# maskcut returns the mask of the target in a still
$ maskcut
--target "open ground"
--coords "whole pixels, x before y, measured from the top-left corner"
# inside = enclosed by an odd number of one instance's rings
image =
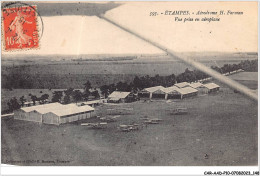
[[[228,165],[232,166],[247,165],[257,165],[258,147],[257,124],[257,104],[221,84],[221,89],[218,93],[209,95],[199,96],[182,100],[168,101],[160,100],[149,102],[137,101],[137,102],[114,105],[112,104],[105,104],[96,108],[97,115],[106,116],[113,112],[106,110],[130,107],[133,111],[122,111],[120,116],[116,122],[109,123],[107,129],[93,129],[79,125],[83,122],[97,122],[95,118],[69,124],[58,126],[48,125],[16,120],[12,118],[2,118],[2,143],[1,147],[2,155],[2,163],[22,165],[85,165],[89,166],[93,165],[121,165],[146,166],[155,165],[178,166],[221,166]],[[164,119],[160,124],[150,124],[137,131],[127,132],[118,131],[117,127],[121,124],[142,123],[143,117]],[[188,114],[184,115],[174,115],[170,112],[177,107],[188,107]],[[208,158],[204,158],[207,153]]]

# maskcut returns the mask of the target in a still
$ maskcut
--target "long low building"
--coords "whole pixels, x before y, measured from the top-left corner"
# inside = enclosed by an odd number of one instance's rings
[[[182,83],[178,83],[173,86],[165,88],[162,86],[158,86],[147,88],[144,89],[138,92],[138,97],[141,98],[160,99],[182,99],[188,97],[196,96],[198,93],[205,94],[220,90],[218,89],[221,87],[214,83],[203,84],[199,82],[194,83],[180,82]]]
[[[121,103],[132,102],[134,99],[133,94],[130,92],[115,91],[109,95],[107,101],[109,103]]]
[[[29,107],[25,107],[15,111],[14,114],[14,118],[20,120],[30,121],[48,124],[53,124],[58,125],[69,122],[80,120],[88,118],[95,116],[94,108],[91,107],[87,105],[86,106],[82,106],[80,107],[75,104],[73,104],[63,105],[59,103],[49,103],[51,104],[47,104]]]
[[[57,125],[61,124],[68,123],[72,122],[89,118],[94,116],[94,108],[91,107],[86,105],[87,106],[81,106],[79,107],[75,105],[70,105],[72,106],[67,106],[66,109],[56,109],[42,115],[42,122],[48,124],[53,124]]]
[[[108,101],[105,99],[97,99],[99,100],[94,100],[82,102],[79,103],[79,106],[83,106],[87,105],[93,107],[95,107],[103,103],[106,103]]]

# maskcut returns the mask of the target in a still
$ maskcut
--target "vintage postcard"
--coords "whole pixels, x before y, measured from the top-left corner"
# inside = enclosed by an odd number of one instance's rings
[[[101,2],[73,1],[62,2],[46,1],[2,1],[1,6],[1,52],[1,163],[6,165],[27,166],[258,166],[258,2],[204,2],[184,2],[180,1],[170,2]],[[259,174],[259,172],[245,169],[244,174]]]

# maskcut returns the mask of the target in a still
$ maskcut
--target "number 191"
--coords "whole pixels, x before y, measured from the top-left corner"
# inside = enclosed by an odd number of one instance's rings
[[[150,16],[157,16],[157,12],[150,12]]]

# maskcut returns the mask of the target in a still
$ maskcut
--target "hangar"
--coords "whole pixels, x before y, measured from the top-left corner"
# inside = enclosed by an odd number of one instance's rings
[[[146,88],[138,92],[138,97],[141,98],[150,98],[150,99],[154,97],[155,98],[163,98],[165,97],[165,93],[162,91],[161,90],[165,88],[162,86],[154,86],[156,87],[152,87]]]
[[[185,87],[180,89],[182,94],[182,99],[185,98],[195,96],[198,94],[198,90],[191,87]]]
[[[42,114],[43,114],[52,110],[52,109],[56,109],[59,108],[65,105],[63,105],[59,103],[49,103],[51,104],[35,105],[37,106],[24,107],[19,109],[15,111],[14,112],[14,119],[30,121],[38,122],[42,122]]]
[[[189,97],[196,96],[198,92],[198,90],[191,87],[177,88],[179,87],[173,86],[171,87],[169,87],[162,90],[164,91],[166,95],[165,94],[165,99],[181,99]]]
[[[180,99],[182,98],[182,94],[180,88],[179,88],[175,86],[170,86],[172,87],[168,87],[161,90],[165,92],[165,99]]]
[[[133,94],[130,92],[124,92],[118,91],[114,91],[113,93],[108,96],[107,102],[110,103],[122,103],[129,102],[133,101],[134,97],[133,99]]]
[[[207,93],[210,93],[219,91],[220,87],[220,86],[214,83],[208,83],[203,85],[207,88]]]
[[[198,82],[194,83],[191,83],[190,86],[191,87],[195,89],[197,89],[199,94],[204,94],[208,92],[208,90],[202,83]]]
[[[38,122],[40,123],[51,124],[59,125],[60,124],[74,121],[92,117],[95,116],[94,110],[95,109],[87,105],[85,106],[79,107],[75,104],[61,105],[63,104],[57,103],[49,103],[51,104],[37,105],[38,106],[25,107],[15,111],[14,114],[14,119],[29,121]]]
[[[71,105],[63,105],[67,107],[66,108],[56,109],[42,115],[42,117],[43,123],[48,124],[53,124],[58,125],[72,122],[89,118],[95,116],[94,110],[95,109],[87,105],[85,106],[78,107],[78,106],[74,104],[69,104]]]

